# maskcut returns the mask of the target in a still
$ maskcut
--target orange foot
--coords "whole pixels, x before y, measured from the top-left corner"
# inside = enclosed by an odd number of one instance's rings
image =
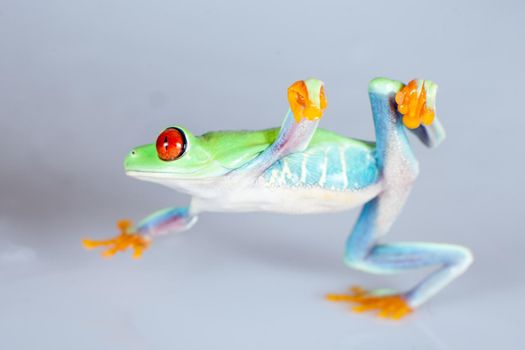
[[[137,233],[131,233],[129,232],[132,227],[131,221],[127,220],[121,220],[117,222],[117,226],[120,230],[120,234],[113,238],[105,240],[96,240],[84,239],[83,244],[86,249],[92,249],[103,246],[109,247],[110,248],[102,252],[102,256],[107,257],[111,257],[120,251],[124,251],[129,248],[133,248],[133,258],[137,259],[141,257],[142,253],[149,245],[149,239],[142,236]]]
[[[358,287],[351,287],[351,294],[327,294],[326,299],[333,302],[341,302],[356,303],[357,305],[352,307],[352,311],[359,313],[372,310],[378,310],[378,316],[385,318],[396,319],[400,319],[413,311],[413,310],[408,304],[403,296],[398,294],[382,295],[375,294]]]
[[[429,84],[431,91],[433,83],[429,81],[416,80],[412,80],[397,93],[395,97],[395,100],[398,105],[398,110],[403,116],[402,120],[405,126],[410,129],[418,128],[421,124],[428,125],[432,124],[435,117],[434,105],[428,105],[429,103],[425,83]]]

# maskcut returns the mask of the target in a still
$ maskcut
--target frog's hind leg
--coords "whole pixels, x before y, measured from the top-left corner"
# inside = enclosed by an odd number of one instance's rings
[[[377,242],[391,227],[405,203],[418,173],[418,165],[407,138],[401,115],[398,111],[396,95],[404,87],[401,82],[378,77],[370,82],[369,93],[376,133],[376,157],[382,173],[383,192],[366,204],[347,242],[345,260],[348,266],[361,270],[374,273],[395,273],[430,266],[439,266],[436,270],[409,291],[398,294],[387,294],[356,289],[349,295],[329,295],[330,300],[355,302],[359,304],[354,310],[361,311],[373,309],[379,310],[381,316],[399,318],[407,314],[414,308],[422,304],[466,270],[472,261],[472,254],[466,248],[450,245],[426,243],[400,243],[386,244]],[[431,93],[428,97],[434,99]]]
[[[351,267],[368,272],[382,274],[396,273],[429,266],[439,266],[437,270],[426,277],[414,287],[406,292],[398,294],[386,293],[379,291],[373,291],[369,292],[359,288],[353,289],[350,294],[336,295],[328,295],[328,299],[334,301],[346,301],[359,304],[352,309],[358,312],[370,310],[378,310],[380,316],[391,318],[401,318],[422,304],[464,272],[472,262],[472,255],[468,249],[460,246],[444,244],[424,243],[396,243],[386,244],[378,243],[377,239],[388,230],[401,208],[399,202],[403,204],[404,200],[396,201],[394,196],[390,193],[383,193],[365,205],[352,233],[347,242],[345,257],[345,263]]]

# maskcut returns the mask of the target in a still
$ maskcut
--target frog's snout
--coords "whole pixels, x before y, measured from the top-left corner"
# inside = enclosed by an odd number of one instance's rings
[[[161,162],[157,155],[154,144],[145,144],[147,145],[138,146],[134,147],[128,151],[123,162],[126,171],[143,171],[156,170],[160,166],[159,163]]]
[[[134,163],[139,157],[138,156],[138,151],[134,148],[130,150],[126,156],[124,162],[124,167],[126,170],[130,170],[130,169]]]
[[[132,160],[138,156],[138,153],[136,149],[134,148],[129,151],[125,159],[125,163],[127,164],[128,162]]]

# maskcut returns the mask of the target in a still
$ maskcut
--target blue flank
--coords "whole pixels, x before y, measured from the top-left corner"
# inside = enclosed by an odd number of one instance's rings
[[[268,184],[275,186],[300,187],[319,187],[336,191],[350,191],[362,189],[378,181],[379,172],[373,149],[365,147],[348,147],[341,145],[331,145],[327,144],[309,148],[303,152],[291,154],[276,162],[264,172],[263,177]],[[306,174],[302,174],[304,159]]]

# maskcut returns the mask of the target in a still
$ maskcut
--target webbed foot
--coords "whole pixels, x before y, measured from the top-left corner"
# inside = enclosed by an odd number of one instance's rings
[[[117,252],[126,250],[129,248],[133,248],[133,258],[137,259],[140,258],[144,250],[149,246],[150,240],[147,238],[138,234],[139,233],[130,232],[133,226],[130,220],[121,220],[117,222],[117,226],[120,230],[120,234],[113,238],[105,240],[98,240],[84,239],[83,244],[86,249],[93,249],[99,247],[109,247],[108,249],[102,252],[102,256],[109,258],[116,254]]]
[[[327,103],[324,88],[324,83],[319,80],[311,78],[309,79],[298,81],[291,85],[288,89],[288,101],[296,122],[298,123],[305,119],[312,121],[322,118],[324,111],[327,107]]]
[[[327,294],[326,299],[333,302],[344,302],[353,303],[358,304],[352,307],[352,311],[360,313],[373,310],[378,310],[378,317],[394,319],[396,320],[404,317],[413,311],[402,294],[384,294],[377,291],[368,291],[358,287],[352,287],[349,294]]]
[[[398,110],[403,116],[402,122],[407,128],[412,129],[418,128],[421,124],[430,125],[434,121],[435,115],[435,98],[437,89],[437,85],[429,80],[412,80],[395,95],[395,100],[398,106]]]

